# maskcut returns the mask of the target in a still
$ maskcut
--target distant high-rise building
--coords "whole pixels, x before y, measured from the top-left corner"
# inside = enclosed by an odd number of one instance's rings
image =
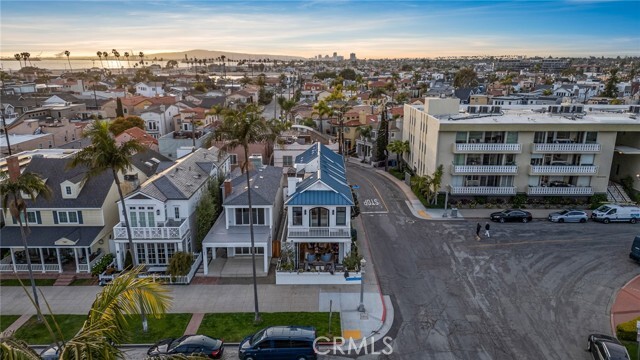
[[[317,57],[317,59],[322,59],[322,55],[320,53]]]
[[[342,61],[344,60],[344,56],[340,55],[338,56],[337,56],[336,60],[338,61]]]
[[[333,55],[333,59],[336,60],[337,60],[337,52],[334,52]]]
[[[356,61],[356,54],[354,53],[350,53],[350,55],[349,60],[352,61]]]

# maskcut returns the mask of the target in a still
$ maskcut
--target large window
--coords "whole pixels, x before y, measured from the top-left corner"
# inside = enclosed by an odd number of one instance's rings
[[[249,208],[235,208],[235,225],[249,225]],[[253,208],[253,225],[266,225],[265,214],[265,208]]]
[[[78,212],[76,211],[58,211],[57,213],[58,223],[62,224],[73,223],[79,223],[78,218]]]
[[[289,155],[285,155],[284,157],[283,155],[283,166],[292,166],[293,164],[293,157]]]
[[[303,212],[302,207],[293,207],[292,211],[293,213],[292,218],[293,220],[292,225],[298,226],[302,225],[303,221]]]
[[[336,212],[336,225],[339,226],[345,226],[346,224],[346,207],[337,207]]]
[[[148,207],[141,206],[137,207],[130,207],[129,220],[132,227],[156,227],[155,216],[155,212],[154,207]]]
[[[329,210],[325,208],[314,208],[310,210],[310,227],[329,227]]]

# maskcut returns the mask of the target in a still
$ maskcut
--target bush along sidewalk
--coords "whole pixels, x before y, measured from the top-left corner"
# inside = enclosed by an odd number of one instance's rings
[[[638,345],[636,341],[637,331],[637,321],[640,321],[640,316],[634,319],[623,323],[618,324],[616,327],[616,336],[623,344],[627,349],[632,359],[640,360],[637,356],[637,347]]]

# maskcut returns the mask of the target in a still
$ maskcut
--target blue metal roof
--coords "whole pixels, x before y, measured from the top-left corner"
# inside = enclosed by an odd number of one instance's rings
[[[317,158],[319,150],[318,150],[320,143],[315,143],[317,144],[314,144],[302,153],[295,158],[295,163],[300,164],[305,164],[316,158]]]
[[[297,205],[337,205],[352,206],[354,205],[352,200],[345,198],[342,194],[331,191],[306,191],[301,193],[295,194],[287,203],[288,206]]]

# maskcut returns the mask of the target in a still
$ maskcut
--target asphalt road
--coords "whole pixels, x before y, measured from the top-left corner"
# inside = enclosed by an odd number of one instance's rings
[[[491,239],[475,240],[475,227],[478,220],[427,221],[415,218],[408,209],[403,193],[392,183],[369,170],[349,165],[347,175],[350,183],[359,185],[357,192],[367,237],[383,293],[392,296],[398,321],[393,324],[394,353],[387,358],[396,359],[590,359],[584,350],[588,333],[610,333],[609,310],[617,290],[640,271],[640,267],[627,259],[633,237],[640,232],[640,225],[587,223],[583,224],[556,224],[537,219],[530,223],[492,224]]]

